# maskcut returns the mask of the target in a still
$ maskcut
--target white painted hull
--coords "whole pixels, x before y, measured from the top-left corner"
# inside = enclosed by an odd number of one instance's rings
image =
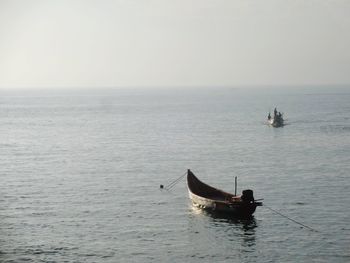
[[[268,124],[274,127],[280,127],[284,126],[284,121],[283,119],[279,121],[275,121],[274,117],[273,119],[272,117],[269,121],[268,119]]]

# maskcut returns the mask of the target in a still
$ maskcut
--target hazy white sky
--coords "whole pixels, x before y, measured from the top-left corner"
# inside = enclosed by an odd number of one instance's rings
[[[21,0],[0,0],[0,87],[53,87],[148,86],[211,86],[269,85],[350,84],[350,0],[344,0],[203,0]]]

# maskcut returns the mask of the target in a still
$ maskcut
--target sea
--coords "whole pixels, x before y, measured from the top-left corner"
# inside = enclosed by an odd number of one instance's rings
[[[224,87],[94,88],[0,89],[0,263],[44,262],[224,262],[350,262],[350,87],[328,86],[298,87]],[[189,168],[199,179],[217,188],[234,193],[234,180],[238,178],[238,193],[245,189],[252,189],[256,199],[263,199],[264,206],[257,208],[253,218],[241,219],[211,214],[194,208],[191,204],[184,175]],[[267,115],[275,109],[283,113],[286,126],[277,129],[267,125]],[[174,186],[162,190],[159,185]]]

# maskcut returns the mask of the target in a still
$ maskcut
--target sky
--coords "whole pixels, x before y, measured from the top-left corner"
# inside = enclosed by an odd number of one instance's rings
[[[0,0],[0,88],[51,87],[130,87],[210,86],[323,85],[350,85],[350,0],[170,0]]]

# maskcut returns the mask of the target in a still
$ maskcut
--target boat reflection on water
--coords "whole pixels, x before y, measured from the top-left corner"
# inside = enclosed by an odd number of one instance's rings
[[[219,240],[224,243],[224,247],[230,248],[234,247],[242,252],[251,252],[255,250],[256,240],[256,229],[258,226],[256,219],[252,216],[243,218],[234,217],[224,213],[219,213],[214,211],[210,211],[191,206],[191,211],[193,216],[191,221],[193,222],[192,227],[196,234],[200,236],[202,240],[209,239],[212,241],[213,237],[217,243]]]
[[[257,227],[257,224],[255,219],[254,216],[242,217],[233,216],[229,214],[215,211],[205,210],[192,206],[191,207],[192,213],[198,215],[204,215],[212,220],[213,223],[223,223],[234,224],[238,224],[242,225],[244,229],[248,230],[253,229]]]

